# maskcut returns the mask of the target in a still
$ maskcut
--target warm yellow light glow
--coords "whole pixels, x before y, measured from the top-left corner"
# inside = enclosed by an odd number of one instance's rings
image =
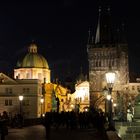
[[[106,78],[108,84],[114,84],[116,75],[115,74],[114,72],[109,72],[105,74]]]
[[[21,101],[23,100],[23,96],[21,94],[19,97],[20,102]]]
[[[108,95],[106,96],[107,100],[111,100],[111,95]]]
[[[71,104],[71,108],[74,108],[74,106],[75,105]]]
[[[85,111],[87,112],[88,110],[86,107]]]
[[[85,107],[89,107],[89,83],[88,81],[84,81],[84,82],[77,83],[75,86],[75,90],[77,90],[72,94],[68,94],[68,95],[67,99],[69,100],[70,98],[70,102],[71,102],[69,107],[71,111],[73,108],[72,109],[73,104],[75,109],[75,105],[79,105],[77,104],[81,105],[79,107],[79,111],[81,112],[85,111]],[[66,109],[65,109],[65,110],[69,111]]]
[[[49,69],[35,68],[18,68],[20,69],[15,69],[14,71],[14,75],[15,79],[38,79],[43,83],[44,82],[44,78],[46,78],[46,83],[49,83],[50,81],[50,70]]]
[[[81,98],[83,101],[84,95],[84,91],[81,89],[80,88],[78,92],[76,92],[76,98]]]
[[[41,98],[40,101],[43,105],[44,102],[44,98]]]
[[[118,105],[115,103],[112,105],[115,107]]]
[[[78,90],[77,88],[76,94],[76,98],[81,98],[82,100],[83,101],[85,97],[88,97],[89,95],[88,88],[84,88],[83,90],[83,88],[79,88]]]

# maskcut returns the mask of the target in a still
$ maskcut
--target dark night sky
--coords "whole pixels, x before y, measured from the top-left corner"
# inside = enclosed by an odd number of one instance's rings
[[[80,71],[81,66],[85,74],[87,70],[86,46],[88,35],[88,31],[90,27],[94,33],[96,28],[98,15],[98,8],[100,4],[99,0],[86,1],[70,0],[53,0],[50,2],[47,1],[43,3],[39,2],[26,2],[18,4],[19,3],[1,3],[0,6],[0,70],[6,73],[12,73],[17,61],[21,56],[27,52],[27,47],[32,40],[36,42],[39,47],[38,51],[46,58],[49,64],[52,74],[52,78],[59,76],[60,79],[64,79],[66,75],[70,75],[75,78]],[[126,0],[119,0],[115,1],[111,0],[109,4],[111,8],[112,20],[119,25],[123,22],[125,24],[127,35],[129,47],[130,69],[131,72],[136,72],[140,74],[140,58],[138,50],[140,45],[140,35],[139,37],[140,29],[140,23],[139,8],[137,3],[131,3]],[[102,3],[103,5],[106,3]]]

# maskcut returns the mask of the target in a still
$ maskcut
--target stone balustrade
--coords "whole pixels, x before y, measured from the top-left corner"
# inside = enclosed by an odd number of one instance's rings
[[[115,125],[115,127],[118,133],[122,139],[123,140],[140,140],[140,122],[116,122]]]

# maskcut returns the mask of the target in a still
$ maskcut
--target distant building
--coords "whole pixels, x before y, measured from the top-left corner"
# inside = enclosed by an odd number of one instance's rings
[[[69,108],[66,109],[69,111],[71,111],[72,110],[81,112],[88,111],[90,104],[90,100],[89,85],[89,81],[87,81],[87,78],[81,73],[77,80],[77,83],[75,85],[75,92],[71,94],[70,95],[69,93],[67,98],[69,103]]]

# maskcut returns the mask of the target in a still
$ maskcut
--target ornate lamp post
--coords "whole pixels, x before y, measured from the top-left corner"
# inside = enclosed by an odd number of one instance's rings
[[[114,116],[116,116],[116,110],[117,104],[115,103],[113,104],[114,110]]]
[[[44,99],[43,96],[40,100],[41,104],[41,118],[44,112],[43,111],[43,107]]]
[[[105,115],[107,112],[107,101],[108,89],[105,87],[104,86],[103,92],[105,99],[105,105],[104,109],[105,111]]]
[[[24,95],[19,95],[20,107],[20,115],[22,115],[22,102],[24,97],[22,96]]]
[[[112,91],[116,76],[115,72],[111,71],[108,71],[105,75],[106,79],[109,92],[108,96],[107,97],[109,109],[108,120],[109,120],[109,124],[111,124],[112,120],[112,104],[111,97],[112,99],[111,95],[112,97]]]

